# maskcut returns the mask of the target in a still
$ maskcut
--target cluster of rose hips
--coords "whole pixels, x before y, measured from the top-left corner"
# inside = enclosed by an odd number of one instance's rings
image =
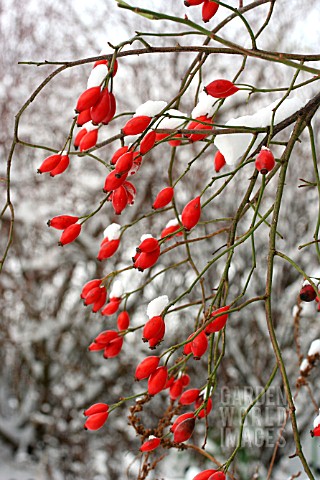
[[[121,129],[122,137],[139,135],[138,139],[130,145],[123,145],[115,151],[110,160],[112,170],[106,177],[103,190],[107,195],[107,200],[111,201],[115,214],[120,215],[127,206],[134,203],[137,188],[127,179],[140,170],[145,155],[157,145],[166,141],[173,147],[183,146],[183,141],[194,142],[203,140],[212,133],[213,119],[207,114],[196,116],[188,124],[187,128],[198,132],[183,135],[173,130],[174,137],[169,133],[157,133],[155,124],[163,112],[150,115],[142,114],[138,111]],[[212,400],[207,389],[192,388],[184,391],[190,380],[187,374],[175,376],[170,374],[170,369],[166,364],[159,366],[160,356],[148,356],[136,367],[135,380],[148,380],[146,393],[153,396],[169,388],[169,397],[172,402],[177,400],[181,406],[194,404],[194,410],[178,416],[170,428],[174,442],[181,443],[187,441],[194,431],[196,420],[206,417],[212,409]],[[108,88],[108,81],[111,75],[115,75],[118,67],[117,60],[110,63],[105,60],[96,62],[89,78],[87,88],[80,96],[76,105],[77,125],[81,128],[74,140],[74,146],[83,152],[97,146],[99,129],[113,120],[116,110],[116,100],[113,93]],[[196,227],[201,217],[201,198],[199,194],[191,199],[184,207],[178,219],[171,220],[162,230],[158,239],[150,235],[143,235],[133,258],[133,267],[141,272],[155,265],[161,254],[161,244]],[[111,290],[108,299],[109,276],[101,279],[93,279],[86,283],[82,289],[81,296],[86,306],[91,306],[94,313],[100,311],[103,316],[114,315],[119,309],[123,296],[121,288]],[[227,322],[229,306],[224,306],[211,312],[207,315],[203,325],[189,335],[184,342],[183,354],[198,361],[206,352],[208,347],[208,336],[223,329]],[[104,358],[115,358],[122,350],[124,338],[129,332],[130,317],[125,309],[117,317],[117,329],[103,330],[89,346],[89,351],[103,351]],[[82,227],[81,218],[69,215],[61,215],[51,219],[47,224],[51,227],[63,231],[58,244],[65,245],[72,242],[79,236]],[[165,336],[165,322],[162,308],[149,316],[143,327],[142,340],[148,342],[150,349],[156,348]],[[112,224],[106,228],[97,257],[101,262],[113,256],[119,248],[121,239],[121,225]],[[89,430],[97,430],[103,426],[109,416],[109,405],[99,402],[87,409],[84,413],[87,418],[85,428]],[[68,150],[45,159],[39,168],[39,173],[49,172],[52,177],[65,171],[69,164]],[[238,92],[238,87],[228,80],[218,79],[207,85],[204,90],[208,96],[218,99],[226,98]],[[276,165],[272,152],[264,146],[256,159],[255,166],[264,176]],[[152,204],[154,210],[162,209],[171,203],[174,197],[174,188],[166,185],[157,195]],[[207,21],[215,14],[219,5],[213,1],[208,0],[196,1],[189,0],[184,3],[188,6],[202,4],[203,20]],[[205,470],[197,475],[194,480],[220,480],[225,478],[225,473],[215,470]],[[152,436],[139,448],[143,452],[149,452],[161,445],[161,438]],[[218,150],[214,159],[214,168],[217,173],[226,163],[224,156]]]

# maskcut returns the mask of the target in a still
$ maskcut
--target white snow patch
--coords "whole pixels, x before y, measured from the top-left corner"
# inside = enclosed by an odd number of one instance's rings
[[[141,244],[144,240],[145,240],[149,238],[153,238],[154,237],[150,234],[143,234],[140,239]]]
[[[133,116],[133,117],[142,116],[147,116],[152,117],[158,114],[159,113],[166,107],[167,103],[164,101],[156,101],[148,100],[148,101],[142,104],[137,108],[136,112]]]
[[[295,317],[297,316],[295,315],[297,315],[299,311],[299,307],[296,305],[295,305],[292,310],[292,316]]]
[[[172,219],[166,224],[166,228],[173,226],[175,226],[179,225],[179,223],[177,219]],[[181,215],[179,215],[179,219],[181,219]]]
[[[121,227],[120,225],[116,223],[111,223],[104,231],[104,238],[108,238],[109,241],[119,239],[120,235],[120,231]]]
[[[308,352],[308,356],[319,355],[320,355],[320,339],[315,339],[311,344]]]
[[[308,359],[303,359],[303,361],[301,363],[300,368],[300,372],[302,372],[306,371],[309,367],[309,363]]]
[[[232,165],[236,163],[239,158],[243,155],[248,148],[253,138],[251,133],[218,135],[215,141],[216,146],[224,156],[227,164]],[[260,109],[257,113],[229,120],[225,125],[226,127],[239,126],[257,128],[263,128],[269,126],[271,123],[273,112],[280,100],[277,100],[264,108]],[[297,98],[291,98],[284,101],[276,111],[274,119],[274,124],[277,124],[290,116],[304,106],[304,102]],[[250,150],[250,151],[254,150],[261,140],[263,134],[259,134],[256,139]]]
[[[319,408],[319,413],[315,419],[314,420],[313,424],[314,428],[318,427],[320,424],[320,410]]]
[[[198,103],[194,109],[192,111],[191,116],[192,118],[196,118],[200,116],[206,115],[210,117],[212,116],[214,111],[213,104],[214,102],[212,98],[204,92],[199,93],[199,99]]]
[[[167,294],[156,298],[149,303],[147,307],[147,315],[149,318],[160,315],[164,308],[168,305],[169,301]]]
[[[157,127],[163,129],[174,129],[178,127],[185,122],[186,118],[189,116],[185,113],[180,112],[179,110],[174,109],[170,109],[166,111],[166,115],[169,115],[169,117],[164,117],[159,123]]]
[[[93,69],[90,74],[87,83],[87,87],[88,89],[93,87],[100,86],[103,81],[104,80],[108,73],[108,67],[104,64],[100,64],[93,68]]]
[[[86,131],[89,132],[93,130],[96,130],[98,128],[97,125],[93,125],[92,121],[90,121],[86,123],[80,128],[84,129],[88,130]]]
[[[112,288],[110,294],[110,298],[119,298],[122,296],[123,292],[123,288],[122,284],[120,280],[116,280],[112,286]]]

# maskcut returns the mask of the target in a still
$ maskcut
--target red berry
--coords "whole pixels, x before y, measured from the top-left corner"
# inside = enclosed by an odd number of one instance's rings
[[[116,300],[110,301],[101,312],[102,315],[106,316],[110,316],[117,312],[119,308],[120,302],[121,304],[121,298],[119,301],[118,299]]]
[[[96,86],[88,89],[81,94],[78,100],[75,111],[79,113],[90,108],[95,105],[98,101],[100,97],[100,94],[101,90],[100,86]]]
[[[143,341],[149,340],[152,338],[157,337],[163,332],[162,336],[163,338],[165,328],[165,324],[163,318],[160,316],[154,316],[146,322],[146,323],[143,330]]]
[[[203,4],[202,11],[202,18],[204,22],[208,22],[216,13],[220,5],[215,2],[210,0],[205,0]]]
[[[79,235],[81,231],[81,224],[76,223],[67,227],[63,232],[60,238],[59,245],[62,246],[70,243],[74,241]]]
[[[104,344],[102,345],[106,346],[113,340],[119,337],[119,333],[117,331],[113,330],[106,330],[102,332],[95,338],[94,342],[100,344]]]
[[[171,432],[174,432],[178,425],[183,421],[187,419],[194,418],[194,413],[192,412],[188,412],[186,413],[185,413],[176,418],[176,419],[170,429]]]
[[[151,395],[155,395],[164,389],[167,379],[168,376],[167,367],[163,366],[162,367],[158,367],[150,376],[148,382],[148,393]]]
[[[114,211],[116,215],[120,215],[127,205],[128,203],[128,196],[127,191],[123,185],[121,185],[121,186],[112,192],[112,204]]]
[[[216,473],[218,471],[214,469],[209,469],[201,472],[194,477],[193,480],[208,480],[212,474]]]
[[[183,137],[182,134],[175,134],[173,139],[169,140],[169,142],[170,146],[175,147],[180,146],[181,144],[181,140],[178,140],[178,138],[182,138]]]
[[[95,288],[101,285],[102,280],[98,279],[93,279],[85,284],[82,290],[80,297],[83,299],[84,299],[91,289]]]
[[[316,299],[317,294],[316,293],[311,284],[305,284],[301,289],[299,295],[301,300],[306,302],[310,302]]]
[[[142,133],[148,126],[151,120],[151,117],[147,116],[136,116],[138,117],[134,117],[128,121],[125,125],[122,130],[125,135],[134,135]]]
[[[109,113],[110,109],[110,95],[108,89],[106,88],[101,92],[100,97],[97,103],[92,107],[90,111],[91,119],[94,124],[98,124],[102,122],[106,117]]]
[[[75,223],[79,220],[79,217],[73,216],[63,215],[59,215],[61,216],[54,217],[50,220],[47,223],[49,227],[52,227],[56,229],[63,230],[67,228],[69,226]]]
[[[157,448],[160,444],[161,441],[160,438],[155,437],[151,435],[148,440],[141,445],[140,450],[142,452],[147,452],[152,451]]]
[[[116,252],[118,248],[120,243],[120,239],[110,240],[110,241],[106,238],[101,244],[100,249],[98,253],[97,258],[99,261],[109,258]]]
[[[205,1],[203,0],[185,0],[184,3],[186,7],[195,6],[199,5]]]
[[[320,437],[320,425],[317,426],[317,428],[316,426],[312,432],[312,436]]]
[[[205,329],[205,332],[208,334],[215,332],[218,332],[224,328],[226,324],[228,317],[228,313],[225,314],[220,316],[216,318],[210,323],[209,323]],[[218,314],[223,312],[227,312],[230,308],[230,306],[225,306],[216,310],[211,313],[210,317],[213,317]]]
[[[105,289],[105,287],[103,286],[97,286],[97,287],[90,289],[90,290],[85,297],[84,302],[85,306],[93,304],[101,297],[101,295]]]
[[[115,190],[121,186],[124,182],[126,180],[127,174],[120,176],[120,178],[115,175],[118,174],[114,171],[111,171],[106,178],[104,188],[104,192],[109,192]]]
[[[193,432],[195,425],[195,418],[193,417],[184,420],[177,425],[174,431],[174,441],[177,443],[181,443],[187,441],[191,436]]]
[[[219,80],[215,80],[209,84],[204,88],[204,91],[209,95],[215,98],[225,98],[232,95],[240,89],[234,85],[231,81],[222,79],[217,79]]]
[[[152,207],[153,209],[157,209],[162,208],[169,204],[172,201],[174,193],[174,189],[171,187],[167,187],[163,189],[157,195]]]
[[[135,379],[139,381],[143,379],[148,378],[158,367],[160,360],[160,358],[156,356],[149,356],[140,362],[136,368],[135,375]]]
[[[179,402],[182,405],[189,405],[193,403],[198,399],[200,392],[200,390],[198,389],[189,389],[182,393]]]
[[[195,361],[199,359],[203,356],[207,349],[208,345],[208,341],[204,331],[201,331],[191,342],[191,352],[193,353]]]
[[[212,130],[213,121],[208,117],[206,116],[201,116],[201,121],[206,123],[201,123],[191,122],[192,126],[192,129],[197,130]],[[208,135],[206,134],[200,134],[194,133],[190,135],[189,136],[189,140],[190,142],[194,142],[202,140]],[[190,125],[189,128],[191,128]]]
[[[55,154],[48,157],[43,161],[41,165],[38,169],[37,172],[41,174],[44,173],[49,172],[56,168],[60,162],[62,157],[61,154]]]
[[[84,411],[84,416],[89,416],[93,414],[99,413],[103,413],[108,411],[109,407],[109,405],[104,403],[96,403]]]
[[[198,415],[198,418],[203,418],[207,416],[210,412],[212,408],[212,400],[213,399],[209,398],[205,407],[201,410],[200,411]],[[195,406],[196,410],[197,409],[204,405],[203,396],[203,395],[199,397],[198,398],[196,401]]]
[[[209,478],[208,480],[224,480],[226,479],[226,475],[222,472],[221,471],[219,472],[213,473]]]
[[[147,268],[151,268],[157,261],[160,255],[160,246],[158,246],[158,248],[153,251],[149,253],[142,252],[135,261],[134,263],[134,267],[141,271],[145,270]]]
[[[171,400],[175,400],[179,398],[181,395],[183,388],[183,383],[181,378],[178,378],[170,387],[169,395]]]
[[[190,382],[190,376],[187,374],[183,374],[181,377],[182,382],[184,387],[188,386]]]
[[[172,225],[163,229],[161,233],[161,239],[162,239],[166,237],[169,237],[164,240],[167,241],[168,241],[172,239],[172,238],[180,228],[181,228],[179,224],[175,225]],[[183,232],[180,232],[176,235],[179,235]]]
[[[144,239],[137,248],[138,253],[139,252],[150,253],[156,250],[158,250],[159,246],[158,240],[152,237],[147,237],[149,238]]]
[[[122,348],[123,342],[123,337],[121,336],[110,341],[104,350],[104,358],[112,358],[117,356],[120,352]]]
[[[90,108],[89,108],[85,110],[84,110],[80,113],[79,114],[77,118],[77,126],[80,127],[81,127],[86,123],[90,121],[91,121],[91,117]]]
[[[103,413],[98,413],[90,415],[86,421],[84,425],[84,428],[88,430],[97,430],[101,428],[104,424],[106,421],[108,417],[108,412],[101,412]]]
[[[143,155],[147,153],[148,151],[152,149],[155,143],[156,137],[156,132],[152,130],[153,131],[148,132],[142,140],[140,144],[140,154]]]
[[[83,137],[87,134],[87,130],[86,128],[82,128],[77,134],[75,138],[74,143],[75,150],[77,150],[79,147],[81,141]]]
[[[258,155],[255,161],[255,166],[258,171],[263,175],[267,174],[269,172],[273,169],[275,165],[275,161],[274,157],[272,153],[268,148],[264,147],[262,147],[262,149]]]
[[[134,158],[134,154],[132,151],[128,151],[118,158],[115,166],[115,170],[116,174],[121,176],[122,175],[129,172],[132,167]]]
[[[95,146],[97,142],[98,138],[98,130],[97,128],[93,130],[91,130],[83,136],[80,142],[79,147],[81,152],[84,151],[85,151]]]
[[[214,167],[217,174],[222,168],[223,168],[226,163],[225,158],[219,150],[218,150],[215,155],[214,160]]]
[[[105,118],[102,120],[102,124],[107,125],[113,118],[116,112],[116,100],[114,95],[111,91],[109,94],[110,106],[109,111]]]
[[[57,175],[61,174],[68,168],[70,161],[69,156],[67,155],[62,155],[61,158],[60,162],[58,164],[54,169],[50,171],[50,176],[53,177]]]
[[[183,225],[187,230],[191,230],[194,226],[196,226],[199,221],[201,214],[201,212],[200,195],[189,202],[184,208],[182,212],[181,221]]]
[[[120,157],[126,153],[128,152],[128,146],[125,146],[121,147],[117,150],[116,151],[113,155],[110,162],[113,165],[115,165]]]
[[[92,312],[95,313],[101,309],[105,303],[107,295],[107,292],[105,288],[103,288],[100,296],[94,303],[92,308]]]
[[[130,321],[130,319],[129,315],[127,311],[123,311],[118,315],[117,322],[117,326],[119,331],[123,331],[128,329]]]

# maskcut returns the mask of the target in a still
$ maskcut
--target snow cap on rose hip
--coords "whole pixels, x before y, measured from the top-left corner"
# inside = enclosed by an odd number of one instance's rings
[[[194,108],[191,113],[191,118],[197,118],[201,116],[212,117],[212,116],[214,112],[214,108],[213,106],[214,100],[204,92],[200,92],[198,99],[198,104]]]
[[[147,315],[150,320],[152,317],[159,316],[167,305],[169,304],[169,299],[167,295],[162,295],[150,301],[147,307]]]
[[[265,107],[260,109],[254,115],[248,115],[230,119],[225,123],[225,127],[245,126],[255,128],[264,128],[270,126],[272,121],[275,125],[289,117],[303,107],[305,103],[300,98],[295,97],[285,100],[279,105],[280,98]],[[237,133],[233,134],[223,134],[216,137],[214,143],[225,158],[227,165],[234,165],[243,155],[249,149],[248,155],[255,150],[263,138],[263,133],[259,134],[254,142],[252,133]]]
[[[104,230],[103,234],[104,238],[108,238],[109,241],[119,239],[121,231],[121,227],[120,225],[116,223],[112,223]]]
[[[164,115],[161,120],[157,126],[157,128],[166,129],[175,129],[177,128],[185,122],[188,117],[188,115],[187,114],[175,109],[169,109],[164,113],[165,117]]]
[[[110,299],[115,298],[121,298],[123,294],[124,291],[122,283],[120,280],[115,280],[113,284],[112,283],[112,288],[109,295]]]
[[[156,101],[148,100],[148,101],[142,104],[137,108],[135,113],[132,118],[134,118],[138,116],[146,116],[153,117],[158,114],[166,107],[167,103],[163,101]]]
[[[87,83],[87,89],[94,87],[100,87],[103,81],[106,77],[108,73],[108,69],[106,65],[107,64],[100,64],[93,68],[89,76]]]

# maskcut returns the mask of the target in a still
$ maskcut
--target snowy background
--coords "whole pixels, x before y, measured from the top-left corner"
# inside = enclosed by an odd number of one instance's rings
[[[16,212],[14,241],[0,281],[1,324],[0,329],[0,480],[102,480],[135,479],[139,468],[139,441],[127,424],[127,407],[118,408],[103,429],[96,433],[84,432],[82,410],[96,401],[115,403],[120,396],[141,392],[141,386],[132,382],[137,359],[149,354],[140,334],[127,336],[122,354],[114,360],[104,360],[99,354],[86,352],[88,345],[100,331],[114,324],[114,320],[89,313],[78,299],[83,283],[129,264],[133,248],[138,244],[141,233],[150,232],[156,235],[172,216],[148,218],[131,229],[117,255],[105,263],[96,262],[96,256],[104,228],[112,222],[119,222],[108,204],[87,225],[79,240],[61,251],[57,246],[58,234],[46,227],[46,220],[62,213],[82,215],[94,209],[103,198],[104,166],[86,157],[74,157],[64,176],[53,178],[35,173],[47,151],[19,146],[14,158],[12,174],[12,196]],[[118,11],[113,0],[70,1],[30,0],[0,0],[1,62],[0,90],[2,127],[0,133],[1,162],[0,177],[5,177],[5,163],[12,138],[14,116],[33,91],[55,67],[18,65],[17,61],[74,60],[97,55],[108,41],[115,44],[133,36],[135,31],[176,30],[175,26],[149,22],[128,12]],[[256,303],[233,317],[228,327],[227,350],[219,376],[219,384],[209,422],[212,427],[207,449],[223,462],[233,450],[222,442],[223,421],[221,388],[226,385],[232,391],[263,386],[275,365],[262,307]],[[293,152],[281,212],[279,248],[287,253],[311,275],[319,276],[320,271],[315,248],[297,250],[298,245],[312,240],[318,212],[318,196],[315,188],[298,188],[301,177],[315,181],[306,131]],[[76,99],[85,88],[90,66],[68,69],[50,82],[23,116],[18,135],[22,141],[59,149],[69,130]],[[121,59],[115,82],[118,111],[135,111],[136,107],[149,99],[170,101],[177,93],[177,85],[196,54],[158,54]],[[272,24],[259,39],[260,49],[317,54],[320,34],[314,20],[318,14],[318,1],[277,0]],[[277,259],[274,283],[274,308],[277,333],[293,390],[299,374],[299,363],[293,340],[293,310],[303,278],[289,265]],[[171,149],[166,144],[151,154],[135,184],[138,192],[135,205],[120,216],[121,224],[134,222],[137,216],[150,210],[150,201],[166,182]],[[133,327],[146,321],[146,304],[155,297],[166,293],[171,301],[192,282],[195,274],[183,265],[178,272],[165,274],[130,298],[128,307]],[[310,442],[309,435],[320,394],[319,378],[316,368],[309,381],[316,404],[311,403],[307,390],[301,390],[296,402],[298,422],[307,456],[315,471],[320,468],[318,440]],[[166,453],[153,477],[169,480],[190,480],[200,470],[211,465],[189,451]],[[287,67],[266,65],[261,61],[250,59],[238,82],[269,88],[288,85],[293,72]],[[248,446],[242,450],[236,463],[236,473],[241,480],[251,478],[256,471],[265,479],[273,448],[265,443],[257,447],[248,438]],[[193,167],[192,173],[178,187],[179,208],[213,175],[212,159],[216,150],[213,146]],[[255,94],[247,104],[241,95],[226,101],[217,123],[256,112],[278,98],[279,94]],[[253,171],[250,165],[241,171],[235,185],[230,185],[214,204],[216,218],[225,218],[233,215]],[[241,65],[241,57],[220,56],[209,58],[203,71],[203,84],[215,78],[232,78]],[[302,354],[306,356],[311,340],[320,337],[319,314],[313,304],[303,307],[300,328]],[[181,329],[188,336],[198,312],[197,308],[170,315],[164,348],[181,339]],[[239,249],[234,259],[230,277],[232,297],[238,295],[251,267],[251,250],[246,246]],[[247,297],[263,294],[265,278],[265,240],[268,230],[266,226],[256,238],[257,265]],[[294,452],[289,427],[285,434],[286,445],[279,449],[275,461],[274,480],[286,478],[302,469],[297,462],[288,461],[288,455]],[[134,4],[179,14],[186,11],[181,0],[138,1]],[[192,249],[200,269],[227,238],[215,238],[204,247]],[[224,32],[226,38],[248,46],[248,35],[240,21],[235,20]],[[214,288],[225,264],[223,258],[206,276],[207,288]],[[179,157],[181,172],[200,147],[196,144],[180,150]],[[141,274],[134,272],[121,278],[128,292],[141,285]],[[181,112],[192,112],[196,83],[183,98],[180,106]],[[261,25],[256,11],[264,20],[268,6],[245,15],[257,31]],[[303,103],[317,93],[315,83],[300,90],[297,96]],[[206,379],[205,361],[189,369],[190,377]],[[0,226],[0,243],[5,242],[9,226],[6,216]],[[168,401],[165,393],[155,399],[154,414]],[[174,44],[175,40],[156,37],[149,41],[155,45]],[[110,145],[100,153],[107,161],[119,145]],[[162,258],[153,274],[171,264],[172,258]],[[201,38],[182,37],[181,44],[202,43]],[[283,406],[270,401],[269,412],[285,411]],[[200,22],[200,11],[188,9],[189,17]],[[106,138],[119,131],[120,122],[104,134]],[[193,442],[201,445],[203,433],[199,427]],[[224,19],[225,13],[221,8],[212,23]],[[277,393],[282,392],[278,375],[273,383]],[[5,201],[5,183],[0,181],[1,201]],[[197,289],[188,296],[189,302],[200,297]],[[243,233],[249,225],[245,219],[239,229]],[[243,405],[234,402],[232,411],[237,412]],[[177,253],[174,261],[183,260],[183,253]],[[289,131],[283,133],[281,140],[288,141]],[[210,232],[210,226],[203,225],[203,234]],[[270,187],[266,206],[274,192]],[[318,133],[318,118],[313,125]],[[300,81],[311,77],[301,74]],[[258,420],[267,423],[264,414]]]

